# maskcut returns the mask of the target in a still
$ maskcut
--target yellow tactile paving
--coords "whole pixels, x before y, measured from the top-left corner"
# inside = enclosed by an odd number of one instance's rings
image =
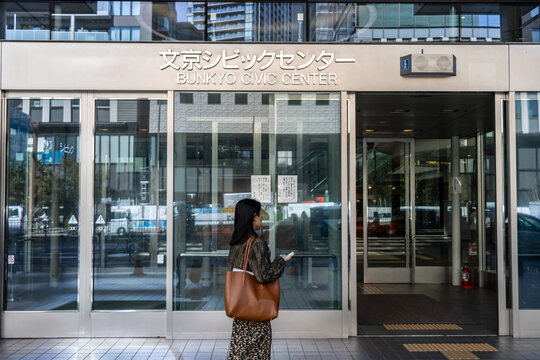
[[[383,327],[387,330],[395,331],[398,330],[408,331],[413,330],[419,331],[428,330],[463,330],[459,325],[455,324],[451,324],[445,323],[447,324],[383,324]]]
[[[447,359],[452,360],[479,360],[479,357],[474,354],[474,353],[467,351],[458,351],[460,352],[452,351],[441,351],[441,352]]]
[[[402,344],[409,352],[441,352],[448,360],[475,360],[480,359],[472,352],[495,352],[499,350],[486,343],[424,343],[422,344]]]
[[[379,287],[371,285],[360,285],[357,287],[359,287],[363,294],[368,295],[380,294],[384,294],[384,293]]]

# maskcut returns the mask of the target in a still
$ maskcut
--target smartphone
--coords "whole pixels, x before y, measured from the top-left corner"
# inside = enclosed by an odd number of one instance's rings
[[[291,257],[294,256],[294,252],[295,251],[291,252],[290,253],[286,255],[282,255],[283,258]]]

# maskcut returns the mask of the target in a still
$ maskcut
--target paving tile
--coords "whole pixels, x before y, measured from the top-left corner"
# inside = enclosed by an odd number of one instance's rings
[[[514,339],[510,337],[487,337],[475,336],[466,338],[446,336],[447,337],[409,337],[326,339],[275,339],[272,346],[272,360],[308,359],[335,360],[341,359],[380,360],[412,360],[419,359],[442,360],[447,358],[440,352],[410,352],[402,345],[407,344],[458,343],[485,343],[497,348],[498,352],[478,352],[474,353],[482,360],[493,360],[497,359],[512,360],[538,360],[540,351],[540,339]],[[175,340],[151,338],[97,339],[82,338],[78,339],[0,339],[0,359],[76,360],[80,359],[89,360],[158,360],[184,359],[188,360],[209,359],[226,359],[229,346],[229,339],[201,339]]]

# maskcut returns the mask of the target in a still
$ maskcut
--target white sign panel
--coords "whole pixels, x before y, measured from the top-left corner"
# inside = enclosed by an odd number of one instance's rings
[[[13,255],[8,255],[8,263],[9,265],[13,265],[15,262],[15,256]]]
[[[157,257],[157,263],[159,264],[163,264],[164,262],[164,255],[162,254],[158,254]]]
[[[296,203],[297,201],[298,184],[297,183],[297,175],[278,175],[278,203]]]
[[[270,175],[251,175],[251,198],[255,199],[263,203],[271,203],[271,179]]]
[[[78,224],[78,222],[75,216],[76,215],[72,215],[69,221],[68,222],[69,225],[74,225]]]
[[[99,215],[99,216],[96,221],[97,226],[98,225],[102,225],[106,223],[105,222],[102,216],[103,215]]]
[[[162,58],[161,70],[176,71],[176,84],[183,85],[282,85],[286,86],[307,85],[338,86],[338,76],[335,70],[335,64],[355,64],[356,58],[352,57],[342,57],[337,55],[332,51],[323,49],[310,52],[303,50],[291,51],[262,49],[258,50],[234,49],[218,51],[212,51],[208,49],[186,48],[177,50],[169,49],[158,53]]]

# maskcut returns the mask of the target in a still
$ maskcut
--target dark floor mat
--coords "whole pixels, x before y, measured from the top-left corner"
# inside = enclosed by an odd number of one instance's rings
[[[388,295],[358,295],[358,321],[359,325],[376,325],[402,323],[443,323],[466,324],[471,324],[474,322],[462,314],[459,308],[448,308],[436,301],[424,295],[419,294],[397,295]]]

